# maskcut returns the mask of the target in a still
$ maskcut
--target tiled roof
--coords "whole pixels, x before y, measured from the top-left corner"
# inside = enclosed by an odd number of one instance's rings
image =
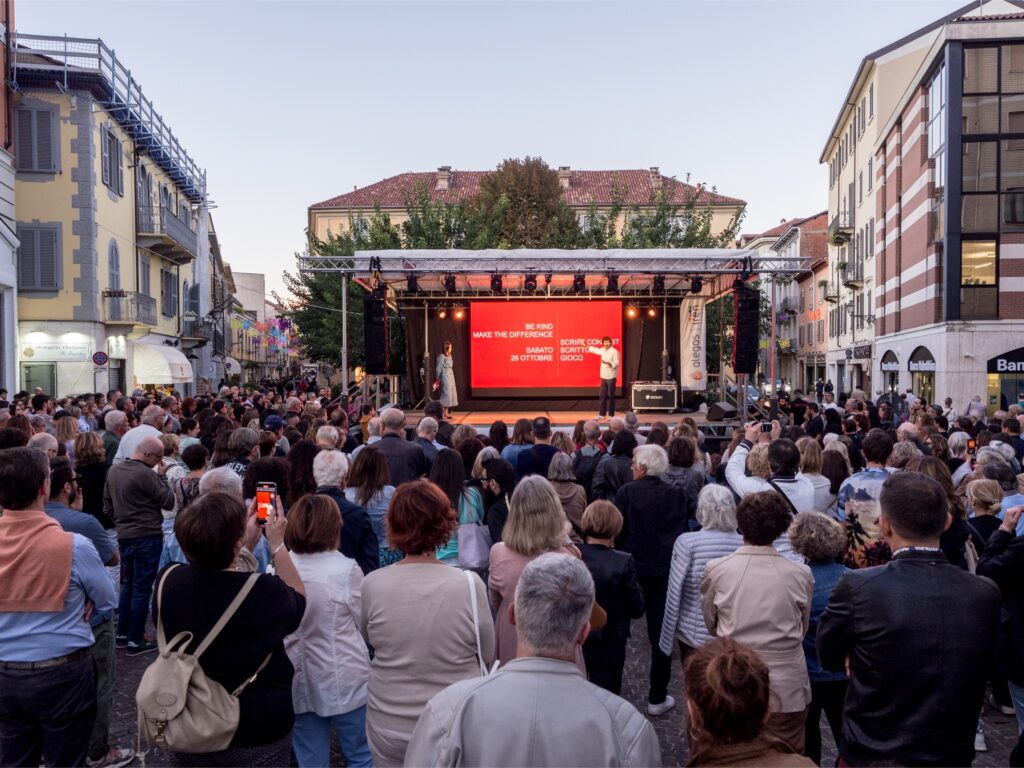
[[[954,19],[952,23],[975,22],[986,22],[1008,20],[1024,19],[1024,13],[1007,13],[1003,14],[964,16]]]
[[[741,240],[745,242],[749,242],[756,239],[765,238],[779,237],[792,227],[797,226],[805,226],[812,229],[825,229],[827,226],[827,211],[807,217],[802,217],[785,220],[778,225],[761,233],[745,234],[741,235]]]
[[[364,208],[404,208],[407,194],[411,194],[419,185],[425,185],[435,202],[455,203],[465,200],[479,191],[481,178],[487,171],[454,171],[450,173],[449,190],[437,190],[438,172],[409,172],[397,175],[310,206],[310,210]],[[620,170],[598,171],[572,170],[570,174],[569,188],[563,190],[563,197],[568,206],[583,207],[591,205],[605,206],[613,204],[613,189],[619,189],[626,205],[645,205],[649,203],[654,189],[651,170]],[[745,201],[714,193],[707,189],[677,182],[675,197],[675,203],[685,204],[696,191],[698,204],[745,206]],[[671,182],[669,178],[658,174],[659,183]]]

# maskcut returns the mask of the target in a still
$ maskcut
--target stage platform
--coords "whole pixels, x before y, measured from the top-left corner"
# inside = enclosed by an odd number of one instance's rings
[[[519,418],[533,418],[543,415],[549,419],[556,430],[572,432],[577,422],[581,419],[599,418],[596,413],[587,411],[551,410],[540,409],[522,410],[460,411],[456,409],[452,412],[450,422],[456,425],[468,424],[481,433],[486,434],[491,424],[498,420],[504,421],[510,430]],[[709,437],[722,438],[731,438],[733,428],[740,425],[739,421],[708,422],[704,413],[680,413],[642,412],[638,413],[641,431],[646,431],[654,423],[659,421],[668,425],[670,430],[676,426],[682,418],[687,416],[693,419],[699,430]],[[406,425],[413,429],[423,416],[423,410],[406,411]],[[607,427],[608,419],[599,420],[603,428]]]

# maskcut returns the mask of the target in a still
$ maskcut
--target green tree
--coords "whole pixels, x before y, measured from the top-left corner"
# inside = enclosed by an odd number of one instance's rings
[[[721,233],[715,234],[713,227],[714,209],[709,195],[707,202],[700,204],[700,196],[704,189],[703,185],[689,186],[687,176],[687,184],[683,187],[674,179],[666,179],[662,185],[655,189],[647,206],[632,205],[628,208],[622,230],[620,248],[732,248],[744,216],[742,211],[733,216]]]
[[[482,177],[479,191],[467,204],[469,242],[473,248],[572,248],[579,244],[581,237],[580,229],[574,213],[563,201],[557,171],[553,170],[539,157],[527,157],[523,159],[507,159],[494,171]]]
[[[409,219],[401,224],[403,247],[411,249],[455,249],[465,247],[467,239],[467,218],[464,204],[434,202],[427,187],[421,184],[406,194],[405,202]]]

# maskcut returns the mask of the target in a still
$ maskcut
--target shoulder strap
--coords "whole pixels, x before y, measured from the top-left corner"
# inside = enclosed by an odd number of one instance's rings
[[[769,479],[767,481],[771,486],[782,498],[795,518],[799,513],[795,506],[789,498],[779,487],[773,480]]]
[[[164,573],[159,582],[156,595],[156,606],[158,615],[157,626],[157,635],[158,651],[163,654],[166,651],[167,643],[163,626],[162,595],[164,585],[170,573],[180,565],[179,563],[173,563]]]
[[[252,573],[243,586],[216,623],[196,650],[193,655],[198,659],[202,654],[216,638],[236,612],[254,586],[259,577],[260,573]]]
[[[479,664],[481,676],[486,676],[488,672],[487,666],[482,654],[482,649],[480,633],[479,615],[478,602],[474,579],[476,578],[472,571],[464,571],[469,586],[476,643],[476,652]]]

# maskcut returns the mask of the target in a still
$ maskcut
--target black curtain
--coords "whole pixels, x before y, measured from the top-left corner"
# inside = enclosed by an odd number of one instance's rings
[[[435,363],[445,341],[451,341],[453,346],[454,370],[459,397],[459,410],[502,410],[515,409],[596,411],[598,398],[596,363],[594,397],[555,397],[475,398],[469,396],[469,330],[468,307],[464,319],[456,321],[450,309],[444,319],[438,317],[436,307],[430,307],[426,321],[429,325],[429,364],[424,366],[424,343],[425,317],[423,307],[405,306],[399,308],[406,318],[407,374],[412,402],[417,403],[427,394],[436,375]],[[631,383],[638,380],[661,381],[661,362],[663,322],[662,308],[658,306],[656,317],[649,317],[643,309],[635,319],[626,317],[623,303],[623,386],[618,393],[617,410],[628,410]],[[670,306],[667,311],[668,359],[672,373],[669,378],[677,379],[679,347],[679,306]]]

